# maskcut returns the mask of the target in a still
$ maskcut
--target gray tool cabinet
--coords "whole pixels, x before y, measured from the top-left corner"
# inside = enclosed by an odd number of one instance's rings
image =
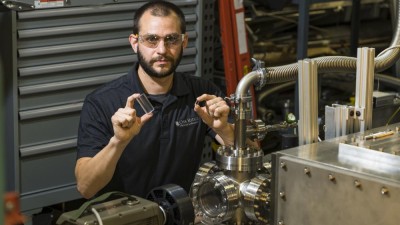
[[[3,81],[2,91],[5,129],[5,137],[6,191],[15,191],[20,194],[21,211],[28,214],[40,211],[43,207],[76,199],[81,198],[76,189],[74,171],[76,152],[77,126],[84,96],[103,83],[125,74],[137,58],[129,45],[128,37],[132,29],[132,19],[134,11],[146,1],[54,1],[52,6],[40,1],[1,1],[0,6],[0,75]],[[192,72],[197,76],[213,78],[213,49],[214,1],[180,0],[175,2],[184,11],[187,22],[187,30],[190,41],[178,70]]]

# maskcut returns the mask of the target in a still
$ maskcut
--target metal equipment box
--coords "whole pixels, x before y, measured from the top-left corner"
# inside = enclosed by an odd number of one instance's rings
[[[297,147],[277,153],[272,156],[273,178],[274,182],[273,187],[274,225],[364,225],[368,224],[397,225],[400,220],[400,158],[399,154],[400,146],[399,123],[386,127],[377,128],[363,133],[353,134],[317,143]]]
[[[150,224],[148,225],[164,224],[165,220],[164,216],[157,203],[135,196],[128,197],[124,197],[87,207],[87,208],[75,210],[61,215],[57,221],[57,225],[95,225],[100,223],[106,225],[119,225],[128,224],[133,225]],[[90,207],[96,209],[95,213],[91,212]],[[85,205],[81,206],[85,208]]]

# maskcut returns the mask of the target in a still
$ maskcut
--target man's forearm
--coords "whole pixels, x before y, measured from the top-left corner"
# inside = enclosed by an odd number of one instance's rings
[[[219,131],[215,130],[215,131],[217,134],[216,138],[218,142],[222,145],[230,146],[234,146],[235,143],[234,142],[235,137],[234,136],[234,124],[230,124],[224,129]],[[257,143],[257,141],[250,140],[248,137],[246,140],[246,144],[251,147],[258,148],[260,148],[259,143]]]
[[[234,144],[234,125],[228,123],[228,125],[221,129],[216,129],[214,130],[217,134],[216,138],[219,143],[223,145],[229,146],[233,146]]]
[[[75,169],[75,173],[77,181],[77,187],[82,196],[86,198],[91,198],[109,182],[114,174],[117,163],[126,145],[119,143],[113,138],[111,138],[109,144],[106,146],[97,154],[92,158],[87,157],[78,159],[77,164]]]

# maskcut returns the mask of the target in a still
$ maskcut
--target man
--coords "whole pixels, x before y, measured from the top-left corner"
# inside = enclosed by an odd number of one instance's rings
[[[153,1],[145,4],[135,12],[133,34],[129,36],[129,41],[138,58],[138,62],[129,73],[101,87],[86,97],[82,110],[78,134],[78,157],[75,170],[78,190],[84,198],[89,198],[101,192],[119,191],[144,197],[153,188],[170,183],[180,185],[188,192],[200,163],[205,135],[210,135],[223,145],[233,145],[234,139],[233,125],[228,123],[229,107],[223,99],[223,93],[213,84],[198,77],[175,72],[188,41],[183,13],[178,7],[171,3],[163,1]],[[141,93],[145,93],[155,108],[153,112],[145,114],[136,100]]]

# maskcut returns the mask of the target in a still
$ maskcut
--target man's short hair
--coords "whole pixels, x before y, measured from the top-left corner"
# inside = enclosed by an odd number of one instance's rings
[[[184,14],[180,8],[174,4],[170,2],[159,0],[154,0],[156,1],[151,1],[147,3],[142,6],[136,11],[134,16],[133,19],[133,34],[138,34],[140,29],[139,24],[140,20],[142,16],[146,11],[150,10],[151,15],[156,16],[163,17],[171,15],[171,13],[175,13],[178,17],[180,21],[180,26],[181,32],[183,35],[186,31],[186,26]]]

